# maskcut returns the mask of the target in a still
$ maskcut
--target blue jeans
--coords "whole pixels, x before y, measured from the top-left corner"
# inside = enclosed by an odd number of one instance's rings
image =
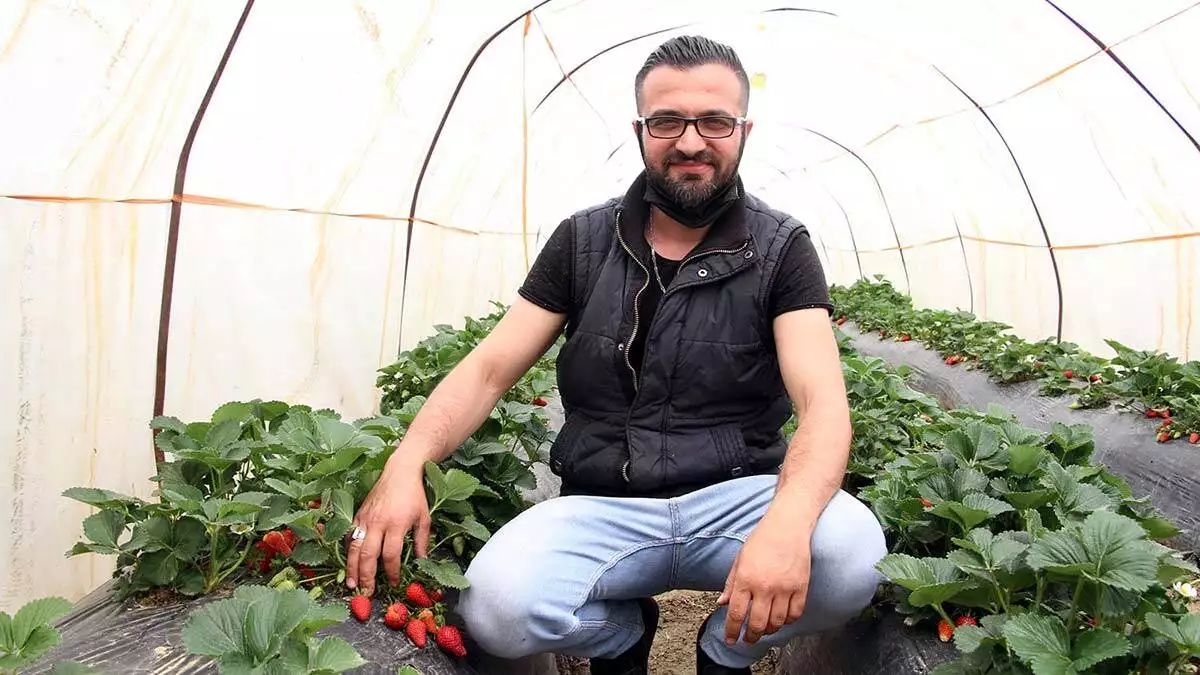
[[[458,606],[467,631],[487,653],[506,659],[548,652],[583,657],[614,657],[636,644],[644,630],[636,598],[650,597],[676,588],[719,592],[743,543],[764,514],[774,494],[777,478],[772,475],[738,478],[671,499],[571,496],[554,498],[531,507],[491,536],[465,573],[471,586],[462,592]],[[717,609],[705,625],[700,644],[713,661],[729,667],[746,667],[763,657],[771,646],[779,646],[799,635],[824,631],[852,620],[869,604],[882,577],[873,567],[887,552],[881,525],[867,506],[840,490],[824,509],[811,539],[811,575],[803,617],[750,645],[739,639],[732,647],[724,642],[725,607]]]

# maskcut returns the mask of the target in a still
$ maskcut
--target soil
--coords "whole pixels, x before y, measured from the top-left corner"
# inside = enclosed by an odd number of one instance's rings
[[[650,657],[650,674],[655,675],[695,675],[695,640],[700,624],[714,608],[719,593],[676,590],[657,596],[660,608],[660,620]],[[557,662],[560,675],[589,675],[588,660],[559,656]],[[777,664],[777,650],[773,650],[752,668],[753,675],[774,675]]]

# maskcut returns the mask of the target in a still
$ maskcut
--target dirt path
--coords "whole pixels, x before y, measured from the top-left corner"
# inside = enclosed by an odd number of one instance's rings
[[[650,668],[652,675],[695,675],[695,637],[701,623],[714,607],[718,593],[687,591],[672,591],[657,597],[660,607],[660,622],[651,653]],[[589,670],[584,660],[559,658],[560,675],[589,675]],[[775,653],[771,652],[751,670],[756,675],[774,675],[776,664]]]

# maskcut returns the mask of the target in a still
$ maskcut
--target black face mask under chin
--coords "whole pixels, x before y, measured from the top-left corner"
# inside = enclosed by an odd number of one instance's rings
[[[647,202],[659,208],[664,214],[688,228],[698,229],[711,225],[735,203],[740,196],[739,184],[735,177],[726,186],[716,192],[703,202],[693,207],[682,207],[669,196],[657,188],[652,180],[647,180],[644,198]]]
[[[741,197],[741,185],[736,164],[727,184],[701,203],[692,207],[684,207],[656,186],[654,180],[647,176],[644,198],[647,202],[659,208],[664,214],[688,228],[700,229],[711,225]],[[642,137],[639,132],[638,143],[644,160],[645,149]],[[738,165],[745,145],[744,135],[739,145]]]

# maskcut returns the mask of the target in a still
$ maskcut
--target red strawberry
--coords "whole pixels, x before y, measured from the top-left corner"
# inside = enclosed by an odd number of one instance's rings
[[[408,608],[401,603],[397,602],[389,606],[385,615],[385,625],[389,628],[395,630],[400,630],[404,628],[409,618]]]
[[[296,567],[298,572],[306,579],[311,579],[316,576],[316,572],[306,565],[298,564]]]
[[[937,629],[938,635],[942,642],[948,642],[953,638],[954,627],[944,619],[939,621]]]
[[[1200,433],[1194,432],[1189,435],[1189,443],[1194,444],[1200,444]]]
[[[320,508],[321,504],[321,499],[314,499],[307,504],[310,509],[316,509]]]
[[[422,648],[426,646],[427,642],[427,628],[424,623],[414,618],[408,621],[405,627],[405,632],[417,647]]]
[[[957,627],[965,625],[977,626],[978,624],[976,620],[972,617],[968,615],[964,615],[957,618],[955,622],[955,626]]]
[[[351,598],[349,603],[351,614],[359,621],[364,623],[369,620],[371,609],[371,601],[366,595],[357,594]]]
[[[547,405],[547,401],[542,397],[538,397],[533,400],[533,404],[536,406],[543,407]]]
[[[429,596],[427,592],[423,586],[417,582],[413,582],[406,588],[406,596],[408,600],[418,607],[428,608],[433,606],[434,602]]]
[[[436,633],[439,627],[436,619],[431,609],[424,609],[416,615],[415,619],[422,621],[425,625],[430,634]]]
[[[1069,369],[1063,371],[1063,376],[1067,379],[1072,379],[1074,375],[1073,371]]]
[[[838,318],[836,323],[839,325],[843,325],[847,320],[847,316],[843,315]]]
[[[429,593],[431,598],[435,603],[440,601],[444,598],[444,593],[442,589],[437,589]]]
[[[460,658],[466,656],[466,649],[464,645],[462,637],[458,629],[452,625],[446,625],[438,629],[435,635],[435,640],[438,646],[447,653]]]
[[[1166,432],[1161,432],[1157,437],[1158,443],[1164,443],[1169,441],[1171,436]]]
[[[1171,416],[1171,412],[1169,408],[1165,408],[1160,411],[1161,418],[1162,416],[1164,419],[1172,417]]]
[[[920,501],[923,506],[927,508],[931,508],[934,504],[929,500],[921,496]]]
[[[270,531],[265,534],[263,538],[264,544],[268,550],[287,556],[291,554],[291,548],[283,532],[279,531]]]
[[[1093,374],[1089,379],[1093,382],[1098,382],[1101,380],[1101,376],[1098,374]]]
[[[911,340],[911,336],[907,334],[904,334],[900,336],[900,341],[902,342],[906,342]]]
[[[1158,417],[1158,411],[1157,411],[1153,409],[1147,409],[1146,412],[1146,416],[1149,418],[1154,418]]]

